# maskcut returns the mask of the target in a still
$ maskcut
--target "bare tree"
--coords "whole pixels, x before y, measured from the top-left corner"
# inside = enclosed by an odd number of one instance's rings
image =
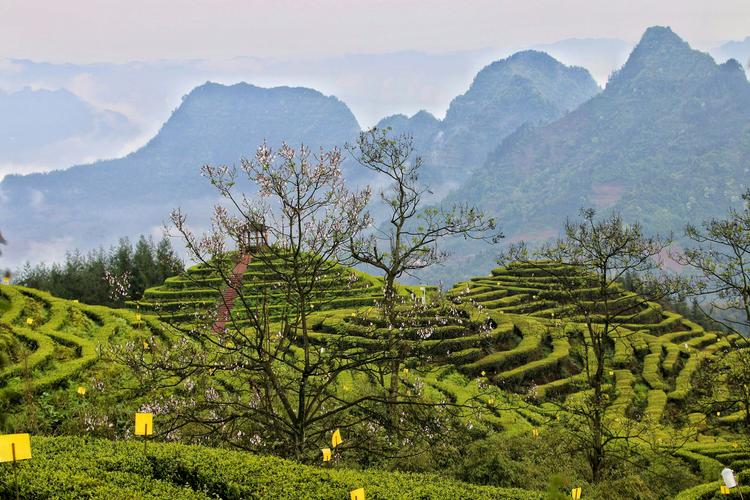
[[[686,226],[685,234],[697,245],[686,249],[675,257],[678,262],[696,272],[697,276],[692,282],[692,294],[705,300],[696,303],[702,313],[731,332],[737,334],[734,344],[727,354],[712,363],[714,383],[718,377],[725,381],[728,393],[717,394],[711,393],[708,398],[716,408],[725,411],[739,407],[744,410],[744,420],[746,428],[750,425],[750,341],[746,338],[750,331],[750,190],[742,196],[746,206],[741,210],[731,209],[725,219],[710,219],[699,227],[691,224]]]
[[[397,280],[414,272],[442,262],[449,256],[438,247],[438,242],[445,237],[456,236],[496,241],[500,234],[487,235],[495,229],[495,221],[476,208],[465,205],[424,207],[423,199],[428,190],[418,182],[423,160],[416,154],[411,136],[405,134],[390,138],[388,129],[373,128],[360,134],[355,144],[348,146],[349,152],[359,163],[388,185],[380,191],[380,198],[385,208],[387,222],[365,235],[351,238],[349,245],[352,257],[359,262],[375,268],[383,276],[384,286],[381,307],[382,318],[391,332],[385,346],[390,362],[386,370],[389,376],[387,393],[389,401],[396,401],[399,393],[399,373],[408,346],[398,334],[404,328],[399,319],[399,294]]]
[[[732,332],[744,335],[750,334],[750,190],[743,197],[747,206],[741,211],[731,209],[725,219],[713,219],[704,223],[699,227],[691,224],[686,226],[685,235],[696,243],[695,247],[687,249],[675,259],[683,265],[688,266],[697,272],[700,278],[694,282],[693,290],[696,295],[711,298],[706,307],[701,308],[706,315]]]
[[[552,278],[568,317],[585,325],[581,337],[585,380],[590,392],[577,403],[565,404],[561,406],[571,417],[566,424],[582,445],[587,456],[593,480],[598,482],[605,466],[610,448],[617,443],[626,443],[644,429],[635,429],[626,422],[610,422],[606,415],[614,400],[613,392],[607,383],[604,368],[610,364],[613,351],[609,346],[612,336],[626,336],[624,325],[633,321],[633,315],[647,307],[649,301],[656,301],[678,291],[678,281],[661,274],[662,264],[658,257],[669,246],[670,240],[644,235],[639,224],[627,225],[618,214],[598,220],[593,209],[582,210],[582,221],[566,221],[563,237],[532,252],[523,242],[511,246],[500,258],[500,263],[521,262],[538,270],[538,275]],[[638,295],[624,294],[617,283],[627,274],[637,276],[635,287]],[[557,267],[549,265],[550,261],[565,265]]]

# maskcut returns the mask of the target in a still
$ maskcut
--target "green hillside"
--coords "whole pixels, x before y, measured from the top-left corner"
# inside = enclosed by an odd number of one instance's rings
[[[86,373],[103,369],[98,350],[110,343],[165,335],[162,327],[151,318],[145,317],[139,322],[135,312],[88,305],[56,298],[45,292],[18,286],[2,286],[0,290],[0,312],[0,340],[5,347],[0,365],[0,395],[12,401],[18,401],[24,392],[38,393],[45,390],[68,387],[83,379]]]
[[[165,321],[178,322],[194,322],[197,315],[204,315],[214,309],[226,285],[225,277],[232,273],[233,262],[228,262],[221,267],[224,278],[214,265],[198,264],[188,269],[184,274],[167,279],[163,285],[145,290],[143,299],[130,305],[148,313],[156,314]],[[382,285],[378,279],[356,270],[337,265],[322,281],[321,292],[314,297],[313,309],[334,309],[372,305],[382,291]],[[278,277],[263,262],[251,260],[242,279],[242,294],[253,306],[257,306],[262,300],[267,300],[273,317],[277,317],[285,305],[285,300],[280,289],[274,285],[278,283]],[[243,324],[243,314],[238,303],[234,310],[238,323]],[[277,259],[270,263],[271,266],[283,266],[284,263]]]
[[[586,328],[570,309],[565,292],[558,287],[550,272],[575,274],[575,270],[552,263],[536,263],[529,265],[519,264],[493,270],[490,276],[475,278],[454,286],[452,294],[486,310],[499,325],[512,324],[517,341],[508,349],[489,348],[473,361],[460,365],[461,370],[471,375],[484,370],[494,383],[516,392],[531,391],[536,399],[576,398],[584,388],[581,336]],[[649,303],[644,307],[630,310],[611,339],[612,365],[606,368],[622,404],[622,412],[635,419],[651,418],[656,424],[664,419],[669,422],[669,407],[689,401],[692,376],[707,358],[723,355],[737,337],[715,332],[707,332],[700,326],[675,313],[663,310],[659,304]],[[641,301],[633,293],[623,290],[614,298],[625,308],[629,302],[636,304]],[[577,293],[584,297],[595,293],[594,285],[582,275]]]
[[[421,291],[403,287],[401,344],[408,354],[401,378],[406,396],[432,403],[447,401],[471,409],[462,416],[477,443],[485,439],[531,439],[540,431],[553,436],[566,421],[566,404],[586,396],[583,337],[586,330],[550,273],[569,275],[581,285],[574,293],[586,297],[594,293],[590,279],[573,268],[548,261],[495,268],[491,274],[456,284],[443,299],[430,288],[427,305],[412,308]],[[106,355],[110,343],[135,346],[175,342],[181,337],[167,323],[189,325],[213,316],[220,302],[223,278],[200,264],[148,291],[136,310],[115,310],[58,299],[43,292],[16,286],[0,286],[0,400],[8,411],[4,412],[6,431],[28,431],[36,421],[36,434],[59,433],[128,438],[133,414],[149,396],[134,389],[133,377]],[[443,479],[324,469],[217,449],[149,444],[150,458],[142,460],[140,444],[39,437],[34,441],[35,459],[20,468],[30,495],[56,494],[75,498],[85,486],[102,495],[116,491],[135,496],[146,487],[162,496],[219,495],[227,499],[259,495],[283,497],[300,484],[313,489],[310,498],[336,498],[360,483],[381,498],[533,498],[537,493],[484,489]],[[705,483],[685,491],[683,498],[710,498],[718,490],[717,473],[724,465],[750,474],[750,447],[740,434],[745,408],[723,413],[701,403],[702,373],[709,362],[724,355],[738,338],[718,332],[708,332],[695,323],[654,303],[629,309],[609,343],[611,366],[606,366],[607,390],[613,400],[608,416],[618,421],[646,423],[661,443],[675,436],[691,436],[675,454]],[[375,305],[382,290],[379,279],[339,266],[326,279],[315,304],[320,309],[311,316],[311,340],[325,346],[332,342],[374,350],[389,335]],[[273,318],[284,302],[274,291],[274,272],[251,261],[241,283],[251,302],[257,290],[263,290]],[[635,295],[621,288],[615,300],[624,306],[641,303]],[[372,386],[354,377],[336,388],[348,392],[355,383],[360,391]],[[242,308],[235,304],[232,312],[244,326]],[[113,457],[103,461],[100,454],[114,446]],[[343,464],[356,465],[363,457],[350,456]],[[89,391],[84,399],[75,393],[79,384]],[[246,472],[257,469],[266,471],[260,479]],[[10,488],[9,476],[3,471],[2,488]],[[404,494],[393,486],[396,476]],[[95,416],[105,423],[89,424]]]

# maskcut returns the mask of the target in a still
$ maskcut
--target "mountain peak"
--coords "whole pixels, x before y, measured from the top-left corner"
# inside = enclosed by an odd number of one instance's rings
[[[516,62],[520,61],[554,65],[562,64],[560,63],[546,52],[530,49],[517,52],[505,59],[498,62]]]
[[[646,30],[631,54],[631,59],[633,56],[644,57],[658,56],[665,57],[672,57],[694,53],[698,53],[698,51],[693,50],[688,43],[681,38],[668,27],[656,26],[652,26]]]
[[[692,82],[694,85],[715,73],[717,66],[711,57],[707,54],[691,48],[689,44],[683,40],[668,27],[654,26],[647,29],[639,42],[633,50],[624,66],[612,76],[608,85],[610,89],[620,88],[647,82]]]
[[[687,43],[683,40],[667,26],[653,26],[646,29],[638,45],[647,44],[662,44],[669,43],[682,46],[689,47]]]

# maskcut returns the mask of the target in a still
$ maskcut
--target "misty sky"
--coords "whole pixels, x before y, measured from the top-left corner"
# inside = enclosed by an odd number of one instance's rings
[[[646,27],[657,24],[668,25],[698,47],[709,47],[729,39],[743,39],[750,30],[750,0],[507,0],[431,1],[409,0],[323,0],[311,1],[265,0],[70,0],[64,1],[0,0],[0,58],[23,58],[55,62],[79,62],[198,58],[211,59],[241,56],[270,57],[313,57],[357,53],[379,53],[406,50],[441,52],[541,44],[572,37],[602,37],[636,41]]]
[[[364,127],[372,126],[387,115],[427,110],[441,119],[453,98],[465,92],[479,69],[524,48],[543,50],[565,64],[585,67],[603,88],[610,74],[624,63],[633,45],[650,25],[668,25],[692,46],[721,58],[731,57],[714,50],[728,40],[743,40],[750,35],[750,0],[437,0],[433,1],[411,0],[265,0],[0,0],[0,95],[25,90],[69,91],[98,113],[117,112],[128,121],[121,130],[100,129],[108,121],[92,117],[91,132],[71,135],[50,144],[36,144],[36,137],[13,137],[17,144],[34,144],[22,151],[0,151],[0,181],[6,174],[44,171],[128,154],[151,139],[190,90],[208,80],[228,84],[244,81],[265,87],[284,85],[310,87],[343,100]],[[738,58],[750,69],[747,47]],[[47,121],[44,113],[35,119]]]

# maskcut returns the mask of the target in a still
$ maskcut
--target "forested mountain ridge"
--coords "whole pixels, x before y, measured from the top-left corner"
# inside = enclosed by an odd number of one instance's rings
[[[276,148],[283,140],[296,145],[303,142],[314,150],[320,147],[341,147],[354,139],[361,128],[349,108],[342,101],[307,88],[278,87],[267,89],[243,83],[227,86],[209,82],[191,91],[154,138],[143,147],[125,157],[43,174],[9,175],[0,185],[3,228],[12,244],[6,256],[11,265],[18,265],[24,260],[61,259],[64,248],[91,248],[114,242],[117,237],[158,231],[173,207],[196,208],[191,212],[204,214],[203,224],[215,191],[199,174],[201,164],[238,164],[241,157],[251,155],[263,141]],[[435,196],[442,196],[506,136],[523,123],[539,123],[555,119],[599,90],[591,77],[582,68],[568,68],[541,52],[526,51],[489,65],[479,73],[469,91],[455,99],[445,120],[440,121],[424,111],[410,118],[397,115],[381,122],[390,123],[395,132],[407,131],[415,136],[418,149],[427,161],[423,173],[425,181],[437,188]],[[357,183],[368,182],[354,164],[344,163],[346,178]]]
[[[397,132],[407,132],[415,136],[415,144],[425,160],[425,178],[430,184],[444,189],[465,179],[466,174],[483,164],[488,153],[495,149],[505,138],[521,126],[545,124],[559,118],[596,94],[600,90],[588,71],[582,68],[565,66],[545,53],[530,50],[517,53],[505,59],[493,62],[478,73],[467,92],[453,99],[443,121],[425,119],[426,112],[421,112],[408,119],[404,116],[389,117],[381,121],[379,126],[390,126]]]
[[[614,74],[604,91],[557,121],[542,127],[519,129],[489,156],[488,161],[459,189],[449,196],[448,201],[472,200],[497,217],[508,234],[545,237],[582,206],[620,210],[627,219],[641,221],[648,231],[680,232],[685,223],[717,215],[738,202],[747,185],[746,179],[750,166],[750,86],[740,65],[733,59],[719,66],[706,54],[694,50],[668,28],[653,27],[646,32],[622,69]]]
[[[283,87],[267,89],[243,83],[227,86],[209,82],[191,91],[154,138],[143,147],[123,158],[98,162],[43,174],[7,176],[0,185],[0,209],[4,233],[11,243],[6,256],[12,262],[59,258],[63,255],[49,256],[49,244],[86,249],[108,244],[121,235],[134,235],[158,230],[173,208],[194,206],[205,217],[197,222],[205,223],[215,192],[209,182],[199,174],[202,164],[238,164],[241,157],[252,156],[256,147],[265,141],[276,148],[284,141],[298,145],[303,142],[313,149],[341,145],[355,137],[359,130],[358,122],[346,105],[337,99],[310,89]]]

